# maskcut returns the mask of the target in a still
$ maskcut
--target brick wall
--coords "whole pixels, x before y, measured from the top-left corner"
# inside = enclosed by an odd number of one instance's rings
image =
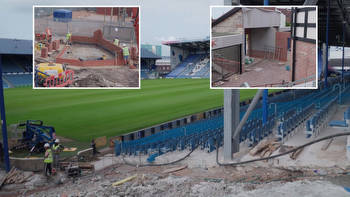
[[[316,75],[316,44],[300,41],[296,41],[296,46],[295,67],[295,80],[299,80],[313,75]]]
[[[281,61],[287,61],[288,44],[288,38],[292,37],[290,32],[276,32],[276,47],[280,48],[282,49],[280,53],[281,54],[278,54],[280,58],[278,59]]]
[[[242,11],[238,11],[238,12],[229,17],[220,23],[214,26],[212,30],[213,32],[224,33],[235,33],[242,34],[244,31],[242,21]]]
[[[112,43],[111,42],[104,39],[101,30],[98,30],[94,32],[93,37],[80,36],[76,36],[72,35],[71,39],[73,44],[74,43],[80,43],[95,44],[111,52],[111,53],[116,55],[117,56],[113,59],[103,60],[94,60],[82,61],[75,59],[70,59],[62,58],[62,56],[65,52],[67,48],[66,46],[56,57],[56,62],[59,63],[64,63],[79,66],[94,66],[115,65],[123,65],[124,63],[122,52],[122,50],[120,47],[116,46]]]

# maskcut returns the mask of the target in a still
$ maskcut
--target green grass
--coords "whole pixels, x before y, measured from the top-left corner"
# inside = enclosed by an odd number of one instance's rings
[[[92,137],[107,136],[115,136],[157,124],[191,114],[203,111],[223,105],[223,90],[209,90],[209,79],[160,79],[158,80],[143,80],[142,85],[140,90],[33,90],[30,88],[13,88],[5,90],[5,100],[7,120],[7,125],[12,124],[29,119],[34,120],[43,120],[45,125],[54,126],[58,135],[84,142],[90,141]],[[241,92],[241,100],[251,98],[257,90],[246,90]]]

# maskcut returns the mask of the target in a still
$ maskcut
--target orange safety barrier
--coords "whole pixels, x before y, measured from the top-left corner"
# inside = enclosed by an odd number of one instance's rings
[[[70,84],[73,84],[74,80],[74,71],[70,70],[66,70],[64,74],[61,73],[56,77],[52,75],[52,76],[47,77],[43,85],[46,87],[64,87]]]

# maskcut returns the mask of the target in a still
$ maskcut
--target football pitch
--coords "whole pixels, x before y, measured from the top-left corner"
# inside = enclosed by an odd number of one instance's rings
[[[67,89],[63,90],[34,90],[30,87],[22,88],[11,88],[5,90],[5,99],[7,122],[8,125],[27,120],[40,120],[44,121],[44,125],[55,127],[57,135],[88,143],[94,137],[106,136],[108,137],[115,136],[192,114],[223,106],[223,90],[210,90],[209,85],[209,79],[159,79],[157,80],[141,80],[141,89],[137,90],[71,90]],[[241,101],[252,97],[257,90],[245,90],[241,92]]]

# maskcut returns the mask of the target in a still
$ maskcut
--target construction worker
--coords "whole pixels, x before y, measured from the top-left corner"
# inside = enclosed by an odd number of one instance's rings
[[[66,44],[69,45],[70,45],[71,41],[71,34],[69,31],[66,35]]]
[[[96,155],[97,153],[96,144],[94,139],[92,139],[91,144],[91,146],[93,150],[93,155]]]
[[[128,64],[129,50],[129,48],[125,45],[127,44],[123,44],[123,49],[122,47],[124,59],[124,64]]]
[[[114,45],[119,46],[119,40],[116,36],[114,40]]]
[[[45,167],[44,171],[45,175],[46,176],[50,175],[51,177],[52,172],[52,168],[53,158],[52,151],[49,144],[47,143],[46,142],[44,146],[45,150],[44,161]]]
[[[59,155],[61,151],[62,153],[63,147],[61,144],[58,143],[60,142],[59,139],[55,139],[55,142],[52,147],[53,153],[53,164],[55,165],[52,165],[56,168],[60,167],[59,166]]]

